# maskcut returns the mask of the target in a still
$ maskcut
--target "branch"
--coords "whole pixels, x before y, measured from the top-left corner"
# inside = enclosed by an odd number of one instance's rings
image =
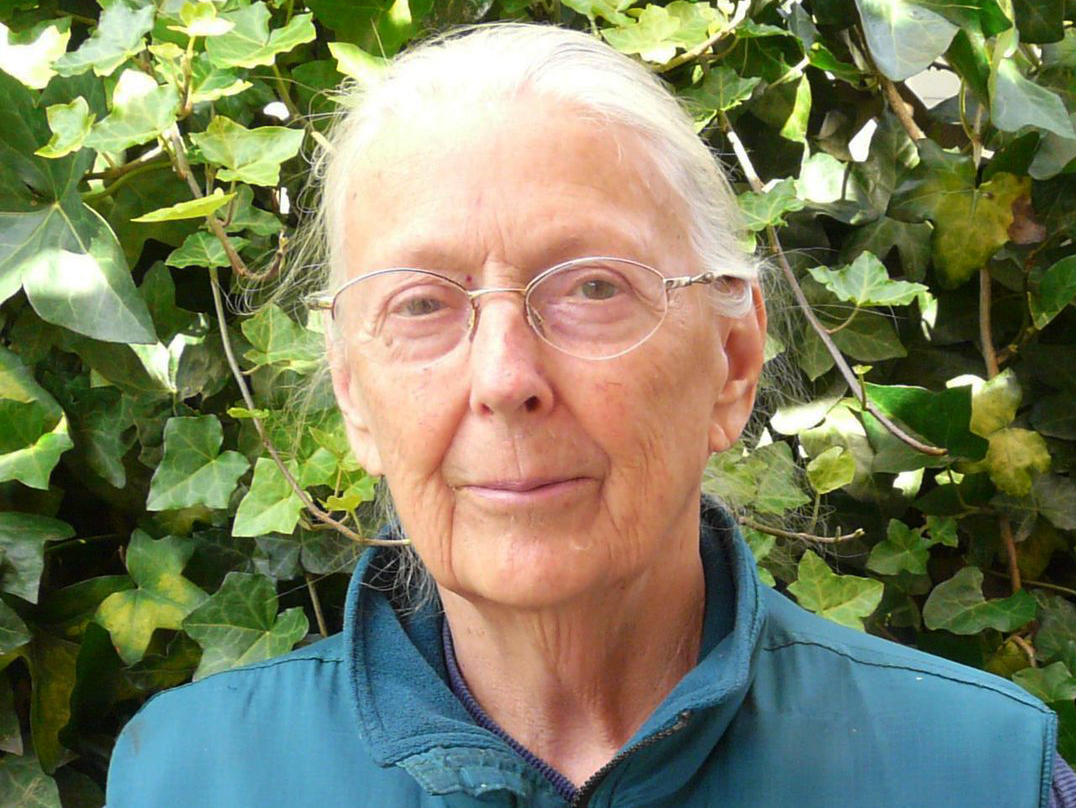
[[[826,348],[839,371],[847,383],[852,394],[889,432],[909,446],[924,454],[943,456],[947,454],[947,450],[924,443],[909,434],[897,425],[872,402],[868,399],[861,384],[830,335],[814,313],[785,255],[774,227],[770,224],[766,231],[770,246],[803,314]],[[729,122],[724,112],[719,113],[722,128],[752,189],[757,193],[763,193],[763,185],[742,142]]]
[[[307,587],[311,598],[319,631],[323,638],[329,637],[329,633],[318,594],[316,589],[315,580],[308,571],[304,573]]]
[[[261,417],[253,416],[251,420],[269,456],[308,512],[319,521],[334,528],[350,539],[363,545],[386,546],[397,546],[410,543],[406,541],[374,539],[364,537],[331,516],[317,505],[288,469],[275,446],[270,440]],[[227,328],[227,320],[217,268],[209,267],[208,272],[216,317],[226,359],[247,409],[253,411],[257,409],[245,377],[237,361]],[[205,196],[193,176],[187,162],[184,147],[177,131],[170,133],[176,173],[187,182],[196,198]],[[230,256],[234,255],[241,262],[219,222],[212,213],[207,219]]]
[[[878,76],[888,103],[910,138],[914,141],[924,139],[926,135],[916,122],[909,108],[909,104],[904,100],[895,84],[880,72]]]
[[[749,0],[742,0],[737,5],[733,17],[726,21],[722,28],[703,42],[662,64],[649,67],[654,73],[664,73],[672,70],[698,58],[732,32],[746,17],[751,4]]]
[[[755,521],[747,517],[742,517],[737,520],[742,525],[762,533],[782,538],[828,544],[835,544],[858,538],[864,535],[865,531],[861,528],[857,529],[851,533],[837,535],[832,537],[816,535],[811,533],[790,531],[769,526]]]

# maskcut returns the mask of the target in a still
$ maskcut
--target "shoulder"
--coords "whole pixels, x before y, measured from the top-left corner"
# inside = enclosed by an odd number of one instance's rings
[[[945,703],[953,710],[965,704],[976,709],[988,704],[999,710],[1010,709],[1029,718],[1040,718],[1044,726],[1053,722],[1053,713],[1040,701],[1018,686],[1000,677],[842,626],[807,612],[780,593],[767,589],[763,595],[768,615],[767,626],[762,639],[762,652],[774,659],[795,659],[798,664],[815,664],[824,667],[829,674],[881,684],[902,686],[917,700]],[[883,691],[878,697],[887,698]]]

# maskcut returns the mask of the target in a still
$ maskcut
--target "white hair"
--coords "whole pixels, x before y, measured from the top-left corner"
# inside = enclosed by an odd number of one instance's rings
[[[327,261],[321,282],[336,285],[343,280],[343,223],[352,177],[363,170],[363,160],[373,145],[397,123],[413,127],[432,115],[431,138],[436,130],[436,102],[449,101],[457,110],[527,95],[569,105],[606,123],[620,125],[638,134],[648,146],[645,156],[673,192],[683,197],[690,243],[700,263],[698,269],[748,281],[758,278],[758,264],[743,246],[740,212],[722,167],[696,133],[690,116],[654,73],[590,35],[544,24],[500,23],[460,28],[420,43],[390,63],[378,77],[356,85],[343,97],[344,112],[330,134],[331,149],[326,149],[314,166],[323,184],[318,217]],[[741,317],[752,307],[750,283],[721,284],[714,302],[722,315]]]

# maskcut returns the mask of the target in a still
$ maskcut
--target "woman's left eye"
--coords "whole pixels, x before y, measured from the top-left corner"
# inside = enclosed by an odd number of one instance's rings
[[[619,287],[614,283],[608,280],[600,279],[588,279],[579,284],[578,293],[584,298],[590,300],[607,300],[617,295],[620,291]]]

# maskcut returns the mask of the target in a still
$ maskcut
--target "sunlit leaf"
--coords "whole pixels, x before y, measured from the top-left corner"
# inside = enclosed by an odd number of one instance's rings
[[[798,579],[787,587],[801,605],[808,610],[842,625],[860,630],[864,629],[863,620],[872,614],[881,601],[884,588],[882,582],[851,575],[835,574],[820,557],[809,549],[801,558],[798,568]]]
[[[254,475],[249,491],[240,503],[236,514],[233,530],[234,536],[257,536],[269,532],[289,533],[295,528],[303,507],[301,500],[272,460],[267,457],[261,457],[256,461]],[[294,478],[298,476],[298,466],[293,461],[287,465]]]
[[[155,8],[152,4],[133,7],[124,0],[116,0],[107,5],[102,11],[92,35],[75,50],[62,56],[53,63],[53,70],[62,75],[68,76],[83,73],[92,68],[97,76],[107,76],[144,46],[143,36],[153,28]]]
[[[156,222],[205,217],[227,204],[235,197],[234,193],[224,193],[222,189],[218,188],[211,194],[199,199],[195,199],[152,211],[133,220],[137,222]]]
[[[317,35],[310,14],[297,14],[284,26],[270,30],[269,23],[270,13],[264,2],[255,2],[248,6],[221,14],[219,18],[232,24],[231,30],[206,40],[206,52],[217,67],[254,67],[273,64],[278,54],[290,51],[299,45],[314,40]]]
[[[217,173],[220,180],[245,182],[255,185],[278,185],[280,163],[297,155],[303,139],[303,130],[274,126],[265,126],[249,129],[224,116],[216,116],[204,133],[191,133],[191,140],[200,148],[202,156],[208,161],[223,168]]]
[[[970,425],[971,431],[982,437],[987,437],[1012,423],[1022,400],[1022,391],[1019,381],[1011,369],[1006,369],[988,381],[972,384],[972,415]]]
[[[1076,138],[1069,115],[1061,98],[1050,90],[1024,77],[1012,59],[1003,59],[990,79],[991,122],[1000,130],[1015,132],[1026,126],[1034,126],[1065,138]]]
[[[855,476],[855,458],[841,446],[834,446],[827,449],[809,462],[806,471],[808,480],[815,491],[820,494],[825,494],[838,489],[852,482]]]
[[[805,202],[798,198],[795,180],[784,179],[765,192],[759,193],[748,191],[738,196],[737,200],[747,228],[752,231],[761,231],[772,225],[776,226],[788,224],[783,217],[786,213],[802,210]]]
[[[206,594],[181,574],[195,546],[192,541],[171,536],[155,541],[143,531],[135,530],[127,550],[127,568],[138,588],[111,594],[100,604],[95,620],[109,631],[117,651],[126,664],[131,665],[142,659],[155,629],[180,629],[184,618],[206,598]]]
[[[224,508],[241,475],[250,467],[244,456],[234,451],[219,451],[223,440],[222,426],[215,415],[170,418],[164,430],[164,455],[152,479],[146,507],[150,510],[159,510],[188,507],[201,504],[211,508]]]
[[[724,17],[714,8],[706,3],[686,2],[682,0],[674,0],[666,6],[646,5],[637,19],[617,27],[603,29],[602,34],[610,45],[623,53],[636,54],[648,61],[663,62],[672,58],[678,48],[688,49],[705,41],[711,33],[721,25]]]
[[[1044,438],[1034,431],[1018,428],[1006,428],[993,433],[989,439],[989,447],[985,460],[991,479],[1001,491],[1014,496],[1023,496],[1029,493],[1035,476],[1050,469],[1051,461],[1050,453]]]
[[[69,103],[53,105],[46,109],[48,121],[53,134],[48,143],[35,151],[36,155],[53,159],[63,157],[79,149],[92,127],[94,119],[84,98],[79,97]]]
[[[902,81],[924,70],[946,51],[958,28],[937,13],[907,0],[856,0],[869,50],[878,69],[891,81]]]
[[[271,581],[263,576],[231,572],[219,590],[188,615],[183,624],[184,630],[203,647],[203,654],[198,669],[194,675],[196,679],[233,667],[262,661],[287,652],[307,633],[308,623],[301,607],[293,607],[278,615],[276,590]]]
[[[230,261],[223,245],[215,234],[200,230],[187,237],[181,246],[170,254],[164,263],[168,266],[181,267],[215,267],[220,268],[230,266]],[[239,252],[248,244],[248,240],[238,237],[230,237],[232,248]]]
[[[115,152],[152,140],[175,122],[180,99],[177,89],[169,84],[161,86],[151,77],[135,69],[128,69],[121,74],[113,95],[113,106],[109,115],[94,125],[85,139],[85,145],[101,151]]]
[[[971,390],[967,388],[953,388],[936,393],[918,387],[901,385],[884,386],[867,383],[868,397],[887,415],[897,419],[935,445],[946,448],[953,454],[973,459],[982,459],[990,446],[985,440],[971,432]]]
[[[863,252],[853,263],[839,270],[832,270],[825,267],[811,267],[809,271],[813,277],[841,300],[864,306],[891,306],[908,305],[921,293],[927,290],[925,285],[891,279],[883,265],[873,253]]]
[[[300,371],[309,371],[324,356],[324,337],[296,323],[277,305],[271,304],[261,309],[255,316],[244,321],[241,326],[244,335],[252,347],[244,357],[255,367],[273,364],[281,364]]]
[[[329,49],[336,61],[337,70],[342,74],[357,80],[362,84],[366,84],[376,80],[384,71],[387,66],[387,60],[368,53],[356,45],[345,42],[329,42]]]
[[[0,69],[19,80],[28,87],[35,89],[43,89],[55,73],[51,68],[51,63],[65,53],[70,34],[70,18],[62,18],[40,22],[26,31],[14,32],[0,23]]]
[[[47,489],[51,472],[59,460],[61,454],[73,445],[69,436],[67,418],[55,399],[34,380],[33,376],[17,356],[0,346],[0,481],[17,480],[32,488]]]
[[[757,76],[743,78],[730,68],[720,64],[707,72],[700,86],[688,89],[681,95],[702,114],[732,109],[751,96],[754,89],[762,80]]]
[[[1034,619],[1037,608],[1035,600],[1025,589],[1007,598],[986,600],[982,592],[983,573],[976,566],[962,567],[952,578],[936,586],[931,592],[923,608],[924,623],[932,630],[943,629],[956,634],[975,634],[986,628],[993,628],[1002,631],[1013,631]]]

